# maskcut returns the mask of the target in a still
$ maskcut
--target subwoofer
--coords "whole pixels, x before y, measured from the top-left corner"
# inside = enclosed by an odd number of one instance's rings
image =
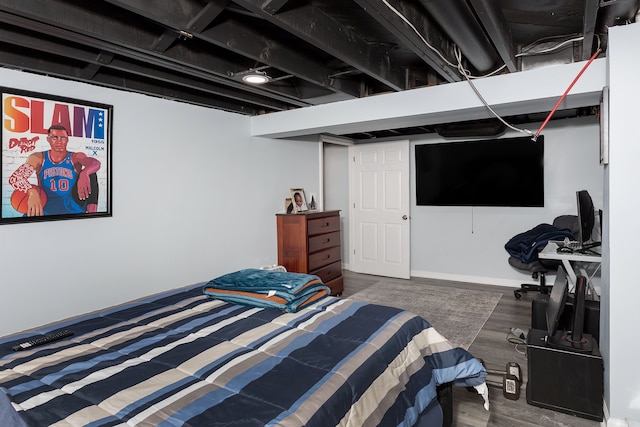
[[[604,369],[602,358],[598,349],[597,342],[593,340],[593,351],[589,353],[579,353],[551,347],[546,342],[546,331],[531,329],[527,336],[527,352],[528,380],[526,388],[526,397],[529,404],[602,422],[603,414]]]

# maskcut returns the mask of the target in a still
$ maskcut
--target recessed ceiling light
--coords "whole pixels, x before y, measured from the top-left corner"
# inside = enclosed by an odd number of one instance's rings
[[[271,79],[265,72],[259,71],[252,71],[242,76],[242,80],[247,83],[256,84],[262,84],[267,83]]]

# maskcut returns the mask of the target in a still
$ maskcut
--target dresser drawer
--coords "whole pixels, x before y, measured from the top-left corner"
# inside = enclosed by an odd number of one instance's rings
[[[343,292],[344,287],[343,282],[343,276],[339,276],[339,277],[329,282],[325,283],[331,290],[331,295],[338,296],[342,294]]]
[[[308,249],[309,253],[313,253],[318,251],[336,246],[340,246],[340,231],[324,234],[311,237],[308,240]]]
[[[341,216],[337,215],[319,218],[309,219],[307,225],[307,232],[309,236],[337,231],[341,230],[340,229],[340,217]]]
[[[341,249],[340,246],[338,246],[331,248],[308,255],[308,271],[314,271],[320,268],[341,260]]]
[[[337,261],[329,265],[309,273],[310,274],[318,276],[325,284],[338,277],[341,276],[342,272],[341,261]]]

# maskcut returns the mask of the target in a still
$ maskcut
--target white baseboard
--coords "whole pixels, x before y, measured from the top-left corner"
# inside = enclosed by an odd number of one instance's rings
[[[519,288],[522,283],[526,283],[537,284],[536,280],[508,279],[491,277],[473,276],[432,272],[427,271],[411,270],[410,273],[411,277],[429,278],[430,279],[454,281],[507,287]],[[350,267],[348,263],[342,263],[343,270],[350,270]]]
[[[483,284],[497,286],[504,286],[508,287],[519,288],[521,283],[530,283],[526,281],[514,279],[503,279],[491,277],[471,276],[451,274],[423,271],[411,270],[411,276],[416,277],[463,282]],[[537,283],[535,281],[531,281],[532,285]]]

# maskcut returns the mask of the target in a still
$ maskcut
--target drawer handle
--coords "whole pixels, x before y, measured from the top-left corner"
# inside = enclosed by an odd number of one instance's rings
[[[325,223],[320,227],[324,227],[322,228],[327,227],[330,225],[330,224],[331,223],[327,222]]]

